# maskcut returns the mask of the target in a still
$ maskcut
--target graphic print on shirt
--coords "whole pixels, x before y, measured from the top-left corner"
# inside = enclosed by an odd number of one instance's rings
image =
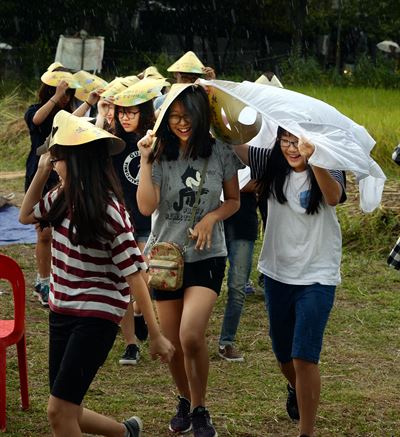
[[[305,208],[306,210],[308,206],[310,201],[311,194],[311,190],[307,190],[305,191],[300,192],[299,196],[300,202],[301,207]]]
[[[131,167],[131,162],[136,159],[140,159],[140,152],[138,151],[134,151],[128,155],[125,159],[123,165],[123,172],[125,176],[129,182],[135,185],[138,185],[139,181],[139,177],[140,163],[137,167],[137,171],[135,175],[133,173],[132,175],[132,171],[137,166],[133,165]]]
[[[185,171],[181,177],[181,179],[185,187],[179,190],[179,200],[173,203],[173,207],[175,211],[181,211],[185,205],[191,207],[194,205],[196,194],[197,188],[199,187],[201,179],[201,172],[192,167],[189,164]],[[207,194],[209,190],[202,188],[200,195]]]

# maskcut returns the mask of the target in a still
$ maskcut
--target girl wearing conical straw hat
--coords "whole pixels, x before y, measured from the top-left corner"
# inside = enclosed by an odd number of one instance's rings
[[[20,221],[26,225],[45,220],[52,228],[52,253],[53,257],[49,301],[50,310],[49,323],[49,370],[50,394],[47,411],[52,433],[56,437],[69,435],[80,436],[84,433],[107,436],[140,437],[142,430],[141,420],[135,416],[121,423],[83,407],[83,399],[99,369],[103,365],[114,342],[122,318],[133,293],[140,304],[149,329],[151,356],[168,363],[175,349],[160,332],[146,285],[139,271],[148,269],[134,238],[132,226],[124,206],[120,189],[110,156],[121,152],[125,145],[122,140],[82,119],[61,110],[54,119],[49,145],[49,151],[41,156],[36,174],[24,198],[20,212]],[[53,167],[60,177],[60,184],[42,197],[43,188]]]
[[[56,114],[62,109],[72,113],[71,101],[74,94],[75,90],[79,85],[73,78],[71,73],[61,65],[56,64],[52,64],[46,72],[41,77],[41,86],[38,93],[39,101],[29,107],[25,114],[24,118],[29,130],[31,142],[31,148],[26,162],[25,191],[29,188],[31,182],[37,170],[39,158],[36,154],[37,148],[43,144],[50,133],[53,120]],[[35,254],[37,270],[36,282],[34,288],[34,292],[43,306],[48,307],[49,280],[50,272],[51,254],[50,250],[51,234],[49,228],[43,229],[37,227],[37,241],[35,249]],[[44,188],[45,193],[58,182],[58,175],[54,172],[50,172],[48,180]]]
[[[202,86],[190,84],[175,84],[171,88],[163,105],[154,130],[137,143],[141,154],[141,164],[139,184],[137,195],[140,211],[146,215],[152,215],[152,229],[145,252],[156,242],[169,241],[184,247],[184,262],[183,285],[176,291],[153,290],[162,331],[174,344],[176,351],[169,367],[179,395],[176,414],[170,419],[169,428],[174,433],[183,433],[193,429],[195,437],[216,437],[217,433],[205,404],[209,365],[206,331],[211,313],[221,289],[225,266],[226,249],[222,221],[239,209],[239,191],[237,171],[242,165],[228,146],[212,138],[209,132],[211,113],[207,95]],[[199,203],[195,213],[194,223],[190,229],[192,213],[196,197]],[[220,203],[220,194],[223,189],[225,202]],[[152,147],[156,134],[154,150]]]
[[[154,126],[155,120],[153,106],[153,98],[160,95],[160,91],[165,84],[164,80],[143,79],[114,96],[114,118],[113,123],[115,135],[123,139],[127,145],[123,151],[113,157],[113,165],[122,186],[125,201],[135,232],[135,237],[139,248],[142,253],[151,230],[151,218],[140,213],[137,203],[136,194],[139,180],[140,154],[137,144],[138,140],[150,129]],[[127,348],[118,362],[123,365],[136,365],[140,358],[140,352],[137,340],[142,341],[146,340],[148,334],[146,325],[138,302],[133,302],[129,307],[121,322],[121,329]],[[143,271],[143,276],[147,282],[147,274]],[[102,105],[104,101],[100,101],[98,105]]]

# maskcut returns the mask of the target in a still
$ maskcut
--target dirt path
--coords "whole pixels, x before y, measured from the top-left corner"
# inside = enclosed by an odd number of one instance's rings
[[[0,179],[14,179],[22,177],[26,176],[25,175],[25,171],[17,171],[13,172],[0,172]]]
[[[398,215],[400,215],[400,204],[399,200],[400,186],[400,181],[391,179],[386,181],[385,184],[382,196],[381,207],[392,210]],[[345,204],[346,208],[351,209],[355,213],[361,212],[361,209],[359,207],[359,195],[358,188],[355,182],[355,178],[351,174],[347,174],[347,186],[346,190],[348,198]]]

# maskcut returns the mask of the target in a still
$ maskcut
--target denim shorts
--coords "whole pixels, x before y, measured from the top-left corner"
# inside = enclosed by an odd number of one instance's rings
[[[224,276],[226,261],[226,257],[214,257],[199,261],[184,264],[183,284],[181,288],[175,291],[168,291],[153,289],[153,300],[167,300],[182,299],[186,288],[193,286],[198,286],[208,288],[214,291],[219,296]]]
[[[309,285],[295,285],[285,284],[266,276],[264,278],[266,307],[269,317],[270,330],[269,334],[272,341],[272,347],[277,359],[280,363],[286,363],[296,358],[311,362],[318,363],[322,347],[323,335],[334,301],[336,287],[317,283]]]
[[[118,329],[118,325],[110,320],[91,317],[80,317],[61,314],[50,311],[49,318],[49,374],[50,392],[55,397],[75,404],[80,405],[90,385],[99,369],[103,365],[114,342]]]

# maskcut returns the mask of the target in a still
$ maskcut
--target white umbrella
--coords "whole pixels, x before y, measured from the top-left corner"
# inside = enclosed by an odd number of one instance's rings
[[[270,127],[264,131],[262,140],[264,147],[270,147],[274,144],[276,136],[276,127],[280,126],[296,136],[305,138],[315,146],[315,150],[309,162],[322,168],[349,171],[353,172],[360,184],[360,206],[365,212],[370,212],[379,205],[386,177],[380,168],[371,157],[370,153],[375,144],[374,140],[364,128],[323,101],[292,91],[275,87],[268,87],[250,82],[207,81],[201,80],[203,84],[209,87],[209,97],[213,100],[214,89],[225,94],[225,99],[218,100],[225,105],[222,109],[229,117],[230,111],[230,106],[234,107],[238,101],[246,105],[247,125],[251,123],[249,119],[249,107],[254,110],[254,121],[261,114],[263,123]],[[232,133],[237,137],[242,127],[240,121],[241,117],[239,113],[238,121],[233,125]],[[218,113],[218,107],[214,106],[213,113]],[[228,140],[225,134],[224,141]]]
[[[388,40],[384,40],[377,44],[377,47],[381,50],[388,53],[393,53],[391,52],[399,53],[400,51],[400,47],[396,42]]]

